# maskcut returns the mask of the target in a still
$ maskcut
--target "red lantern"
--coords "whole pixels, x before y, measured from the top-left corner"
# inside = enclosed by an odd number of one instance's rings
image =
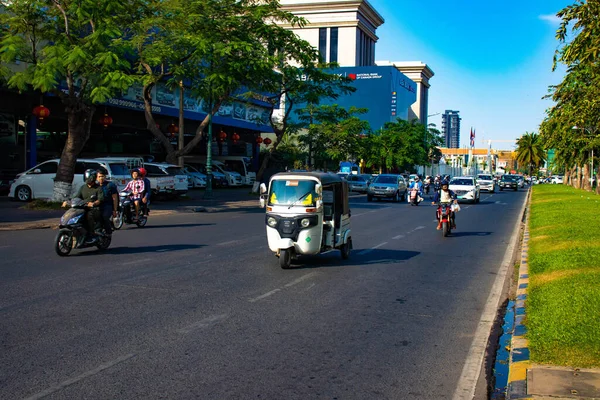
[[[179,127],[173,123],[168,126],[168,132],[169,132],[171,136],[175,136],[175,134],[179,133]]]
[[[259,135],[256,139],[256,143],[259,144],[261,144],[263,141],[262,137],[260,136]]]
[[[272,140],[268,138],[265,138],[263,142],[266,146],[269,146],[272,142]]]
[[[156,126],[157,130],[161,131],[162,133],[161,126],[159,123],[156,123]]]
[[[240,136],[236,133],[234,132],[233,136],[232,137],[233,142],[236,143],[237,143],[237,142],[240,138]]]
[[[227,134],[223,131],[221,131],[218,136],[219,137],[219,141],[223,142],[224,141],[226,140],[227,136]]]
[[[33,113],[39,120],[41,124],[45,118],[49,117],[50,113],[50,110],[44,106],[43,105],[39,105],[33,109]]]
[[[105,127],[103,128],[106,128],[111,125],[112,125],[113,121],[112,117],[105,113],[103,117],[100,118],[99,123]]]

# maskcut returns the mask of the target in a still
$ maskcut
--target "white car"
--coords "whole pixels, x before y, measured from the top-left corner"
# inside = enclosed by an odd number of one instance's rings
[[[473,203],[478,203],[480,200],[480,187],[476,179],[471,176],[465,176],[461,177],[455,177],[450,180],[449,185],[449,189],[453,191],[457,195],[457,200],[461,201],[469,201]]]
[[[188,176],[189,182],[191,188],[205,188],[207,184],[206,181],[206,175],[200,172],[196,169],[190,165],[184,165],[183,170]]]
[[[244,181],[240,173],[231,170],[223,163],[219,161],[214,160],[212,164],[213,170],[217,170],[226,176],[229,186],[241,186],[244,182]]]
[[[563,176],[557,175],[553,176],[552,175],[551,182],[553,184],[563,184]]]
[[[495,190],[495,183],[494,179],[492,175],[483,174],[479,174],[477,177],[477,182],[480,186],[480,190],[486,190],[490,192],[494,192]]]
[[[179,195],[187,193],[189,184],[188,183],[188,176],[179,166],[166,163],[144,163],[144,167],[151,182],[152,182],[152,177],[169,177],[172,181],[172,187],[158,188],[159,193],[162,189],[169,194],[174,194]],[[153,190],[156,190],[153,185]]]
[[[22,173],[18,174],[10,189],[9,196],[19,201],[30,201],[34,199],[48,199],[53,197],[54,180],[57,171],[59,159],[53,159],[44,162]],[[74,177],[72,183],[72,197],[76,194],[79,189],[84,183],[84,172],[89,169],[105,171],[109,180],[116,184],[119,190],[125,187],[126,183],[130,178],[129,169],[125,163],[116,161],[109,161],[93,159],[78,159],[75,166]]]

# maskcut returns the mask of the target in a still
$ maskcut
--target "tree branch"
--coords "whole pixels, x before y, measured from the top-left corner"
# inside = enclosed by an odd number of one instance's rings
[[[65,33],[70,42],[73,43],[73,41],[70,35],[69,24],[67,15],[64,9],[60,4],[58,0],[52,0],[55,5],[57,8],[62,14],[64,19],[65,29]]]

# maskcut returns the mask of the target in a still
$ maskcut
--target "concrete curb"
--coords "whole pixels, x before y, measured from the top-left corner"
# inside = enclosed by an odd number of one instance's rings
[[[507,392],[507,400],[520,399],[533,399],[527,395],[527,370],[531,367],[530,354],[526,337],[527,330],[524,322],[526,313],[525,308],[529,278],[528,273],[529,228],[528,221],[529,221],[531,198],[531,189],[528,194],[526,211],[524,216],[525,220],[519,271],[515,307],[515,321],[513,335],[511,341],[511,347],[509,361],[509,368]]]

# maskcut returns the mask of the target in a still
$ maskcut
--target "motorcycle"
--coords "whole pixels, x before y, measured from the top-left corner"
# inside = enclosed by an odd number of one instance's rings
[[[418,206],[419,204],[423,199],[420,195],[419,191],[417,187],[413,187],[415,188],[410,189],[410,193],[409,195],[408,202],[413,206]]]
[[[119,207],[117,212],[117,216],[111,219],[112,226],[114,230],[119,230],[125,224],[132,225],[134,224],[141,228],[145,226],[147,222],[147,217],[141,214],[138,219],[134,221],[135,211],[135,204],[131,197],[131,191],[121,191],[119,194]],[[140,212],[143,206],[140,206]]]
[[[88,232],[84,225],[85,215],[89,208],[83,200],[79,199],[73,199],[71,203],[71,207],[61,218],[59,230],[55,239],[55,251],[60,256],[68,256],[73,249],[80,249],[92,247],[96,247],[100,250],[106,250],[110,246],[111,238],[106,232],[102,226],[99,231],[93,232],[89,232],[90,240],[85,240],[88,236]]]
[[[452,215],[452,210],[451,203],[439,203],[437,210],[436,216],[438,221],[441,221],[442,229],[442,233],[445,238],[451,233],[452,225],[451,219]]]

